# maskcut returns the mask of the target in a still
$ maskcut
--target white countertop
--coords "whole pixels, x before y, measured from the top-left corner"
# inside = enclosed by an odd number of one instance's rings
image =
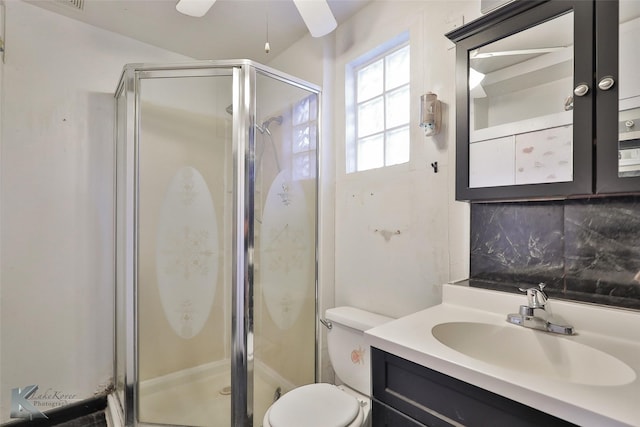
[[[554,315],[564,319],[575,328],[576,335],[559,337],[603,351],[627,365],[635,372],[635,378],[622,385],[585,385],[510,369],[472,358],[441,343],[431,333],[432,327],[445,322],[477,322],[519,328],[506,322],[507,313],[517,313],[520,305],[526,303],[526,296],[453,284],[443,285],[443,303],[371,329],[364,334],[369,345],[545,412],[584,427],[627,426],[640,426],[640,312],[551,299],[548,305]],[[594,370],[606,370],[607,366],[594,366]],[[547,334],[541,330],[534,333]]]

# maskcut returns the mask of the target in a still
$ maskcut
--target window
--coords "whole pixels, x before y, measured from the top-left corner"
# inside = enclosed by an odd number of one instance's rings
[[[299,180],[313,178],[316,174],[316,153],[317,129],[318,125],[317,118],[318,99],[317,95],[313,94],[294,104],[292,114],[292,162],[293,178]]]
[[[347,129],[347,169],[348,173],[394,165],[408,162],[410,157],[410,47],[404,34],[401,43],[395,42],[391,48],[387,46],[377,49],[366,58],[355,61],[347,67]]]

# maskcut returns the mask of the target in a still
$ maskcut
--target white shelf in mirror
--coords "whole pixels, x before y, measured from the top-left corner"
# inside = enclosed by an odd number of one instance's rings
[[[619,140],[622,141],[627,141],[631,140],[640,139],[640,131],[631,131],[633,132],[629,132],[621,133],[620,136]]]
[[[520,134],[572,124],[573,120],[572,110],[558,113],[533,118],[504,124],[476,130],[471,129],[469,137],[470,143],[474,143],[493,139],[507,136]]]

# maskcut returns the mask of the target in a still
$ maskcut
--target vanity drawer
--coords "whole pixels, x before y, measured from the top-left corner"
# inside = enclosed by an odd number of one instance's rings
[[[425,427],[425,425],[382,403],[381,403],[374,399],[372,402],[372,408],[373,414],[372,427]]]
[[[573,426],[575,425],[501,396],[390,354],[376,348],[372,348],[372,389],[374,398],[428,426],[440,426],[537,427]],[[374,409],[373,416],[375,422],[377,415]]]

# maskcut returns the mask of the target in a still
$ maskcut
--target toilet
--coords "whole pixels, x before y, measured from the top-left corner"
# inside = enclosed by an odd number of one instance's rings
[[[326,310],[325,317],[331,326],[327,333],[327,341],[329,356],[337,378],[343,385],[335,385],[324,383],[309,384],[293,389],[274,402],[266,412],[263,419],[263,427],[365,427],[370,425],[371,397],[370,347],[364,343],[364,331],[392,320],[387,317],[351,307],[338,307]]]

